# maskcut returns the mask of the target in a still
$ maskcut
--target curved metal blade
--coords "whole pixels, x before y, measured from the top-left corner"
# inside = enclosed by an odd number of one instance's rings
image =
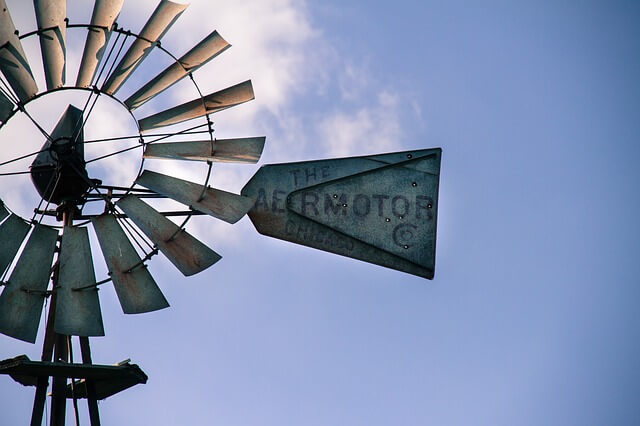
[[[201,141],[162,143],[150,144],[146,146],[143,157],[149,159],[171,159],[195,161],[210,161],[255,164],[260,159],[266,139],[265,137],[256,137],[252,138],[224,139],[210,141]]]
[[[96,284],[87,227],[73,227],[65,226],[63,232],[59,259],[60,265],[54,328],[56,333],[65,335],[86,336],[104,336],[104,332],[97,287],[80,290],[73,290]]]
[[[15,257],[24,239],[29,232],[30,226],[15,214],[11,214],[0,226],[0,276],[4,273]]]
[[[113,215],[103,215],[91,219],[99,242],[112,280],[122,308],[125,314],[136,314],[154,311],[166,308],[169,304],[149,272],[146,265],[142,265],[140,257]]]
[[[242,83],[208,95],[201,99],[197,99],[169,109],[139,120],[139,125],[142,132],[178,123],[220,111],[249,101],[255,99],[251,81],[249,80]]]
[[[38,29],[43,31],[39,35],[44,70],[47,88],[50,90],[64,86],[65,80],[66,48],[66,0],[34,0],[34,5]]]
[[[0,93],[0,122],[4,123],[9,116],[10,116],[12,112],[15,104],[2,93]]]
[[[0,0],[0,69],[4,75],[21,102],[25,102],[37,95],[38,89],[19,38],[16,34],[16,30],[7,7],[5,0]]]
[[[243,217],[252,207],[254,203],[252,199],[217,189],[209,188],[205,189],[202,185],[172,177],[151,171],[145,170],[136,181],[136,183],[168,197],[199,211],[233,224]]]
[[[132,110],[139,107],[157,95],[199,68],[232,46],[219,35],[217,31],[214,31],[172,65],[168,67],[127,99],[124,103]]]
[[[154,47],[156,42],[160,40],[171,26],[179,17],[188,5],[175,3],[167,0],[162,0],[157,7],[141,31],[140,37],[135,40],[109,77],[102,90],[109,94],[115,94],[125,82],[131,74],[140,64],[144,60]]]
[[[35,343],[45,297],[45,293],[51,276],[51,267],[56,246],[58,231],[52,228],[41,225],[37,225],[32,233],[0,298],[0,332],[4,334],[26,342]]]
[[[193,275],[206,269],[221,259],[221,256],[199,241],[148,205],[132,194],[119,200],[117,204],[140,229],[143,233],[147,235],[164,255],[186,276]]]
[[[112,32],[111,30],[114,23],[120,13],[124,0],[96,0],[93,11],[91,22],[92,27],[88,29],[83,55],[75,86],[84,87],[88,87],[91,85],[99,64],[102,58]]]
[[[0,222],[2,222],[9,214],[9,212],[4,205],[4,203],[1,199],[0,201]]]

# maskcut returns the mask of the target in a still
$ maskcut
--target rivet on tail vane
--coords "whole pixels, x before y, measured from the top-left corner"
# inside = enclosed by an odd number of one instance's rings
[[[151,171],[145,170],[136,181],[136,183],[197,210],[232,224],[242,218],[253,207],[253,200],[247,197],[212,188],[205,188],[199,184],[175,178]]]
[[[142,263],[140,258],[113,214],[106,214],[93,218],[92,222],[112,280],[122,308],[124,313],[131,314],[150,312],[166,308],[169,304],[149,272],[146,266]]]
[[[124,103],[132,110],[139,107],[163,91],[170,87],[214,58],[229,48],[231,45],[219,35],[216,30],[179,59],[155,77],[127,99]]]
[[[92,83],[110,37],[112,32],[112,27],[115,21],[118,17],[123,4],[125,0],[96,0],[93,11],[91,22],[91,26],[88,30],[80,68],[77,75],[76,86],[81,87],[89,87]]]
[[[39,36],[47,89],[52,90],[63,86],[65,82],[66,48],[66,0],[34,0],[34,5],[39,33]]]
[[[87,228],[79,227],[65,226],[63,232],[59,260],[59,285],[57,289],[57,303],[55,315],[55,332],[63,335],[84,336],[104,336],[104,331],[94,270]]]
[[[217,92],[205,96],[204,100],[199,98],[194,100],[158,113],[142,119],[138,122],[141,131],[144,132],[157,128],[175,124],[221,111],[228,108],[253,100],[255,98],[251,81],[247,81]]]
[[[199,241],[135,196],[129,195],[119,200],[117,204],[136,225],[185,276],[193,275],[206,269],[221,259],[221,256]]]
[[[43,225],[36,225],[27,242],[0,298],[0,332],[26,342],[35,343],[46,293],[51,274],[51,267],[59,231]]]
[[[253,164],[258,162],[262,154],[266,139],[265,137],[256,137],[254,138],[220,139],[212,141],[208,140],[204,141],[192,141],[161,143],[150,144],[145,147],[144,158],[149,159],[167,159],[197,161],[208,161]]]
[[[21,102],[26,102],[32,98],[37,94],[38,89],[26,56],[7,7],[5,0],[0,0],[0,69],[6,78],[9,84]]]
[[[159,41],[187,7],[189,5],[176,3],[166,0],[162,0],[157,7],[141,31],[139,36],[133,43],[122,59],[118,64],[106,82],[102,90],[109,94],[115,94],[127,80],[131,74],[151,52],[155,43]]]

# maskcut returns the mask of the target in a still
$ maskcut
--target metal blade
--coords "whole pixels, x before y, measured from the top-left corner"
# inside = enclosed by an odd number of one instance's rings
[[[162,143],[147,145],[143,156],[148,159],[171,159],[195,161],[210,161],[254,164],[258,162],[262,153],[266,139],[265,137],[256,137],[254,138],[224,139],[209,141],[200,141],[184,142]]]
[[[104,331],[98,295],[98,290],[96,286],[81,290],[73,290],[94,285],[96,282],[87,228],[65,226],[63,233],[59,259],[60,265],[54,328],[56,333],[65,335],[86,336],[104,336]]]
[[[199,68],[229,48],[231,45],[219,35],[217,31],[214,31],[172,65],[168,67],[135,93],[128,98],[124,103],[132,110],[139,107],[157,95]]]
[[[117,204],[140,229],[143,233],[147,235],[164,255],[186,276],[193,275],[206,269],[221,259],[219,255],[172,222],[135,196],[130,195],[119,200]]]
[[[114,23],[120,13],[124,0],[96,0],[93,11],[91,22],[92,27],[88,29],[83,55],[75,86],[82,87],[89,87],[92,83],[99,64],[102,58],[112,32],[111,30]]]
[[[0,201],[0,222],[2,222],[9,214],[9,212],[4,205],[4,203],[1,199]]]
[[[25,102],[37,95],[38,89],[19,38],[16,34],[16,30],[7,7],[5,0],[0,0],[0,69],[21,102]]]
[[[171,26],[188,6],[187,4],[179,4],[166,0],[162,0],[157,7],[141,31],[140,37],[135,40],[109,77],[102,90],[109,94],[115,94],[134,71],[152,50],[156,42],[160,40]]]
[[[113,215],[103,215],[92,219],[93,225],[109,270],[109,274],[112,280],[123,310],[124,314],[133,314],[149,312],[159,310],[170,306],[145,265],[142,265],[140,257]]]
[[[66,46],[66,0],[33,0],[38,28],[38,30],[44,30],[39,35],[41,49],[46,82],[48,90],[56,89],[63,86],[65,82]]]
[[[51,276],[51,267],[56,246],[58,231],[52,228],[41,225],[37,225],[32,233],[0,298],[0,332],[9,336],[31,343],[35,343],[45,297],[45,293]]]
[[[248,214],[259,233],[288,241],[395,269],[430,279],[434,277],[437,210],[441,149],[432,149],[379,155],[263,166],[243,189],[242,194],[256,200],[255,206]]]
[[[254,99],[254,94],[251,81],[246,81],[239,84],[223,90],[208,95],[204,97],[204,101],[200,98],[172,108],[139,120],[139,125],[142,132],[178,123],[220,111],[249,101]]]
[[[233,224],[243,217],[252,207],[254,203],[252,199],[217,189],[205,188],[199,184],[175,178],[151,171],[145,170],[136,181],[136,183],[168,197],[199,211]]]
[[[15,257],[24,239],[29,232],[30,226],[16,215],[12,214],[0,225],[0,276],[4,273]]]
[[[6,122],[7,118],[13,113],[14,103],[9,99],[2,93],[0,93],[0,122],[2,123]]]

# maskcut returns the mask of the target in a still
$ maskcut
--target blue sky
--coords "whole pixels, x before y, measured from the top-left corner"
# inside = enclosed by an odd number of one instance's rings
[[[215,28],[233,44],[233,48],[208,66],[200,81],[209,90],[253,78],[257,100],[217,116],[216,129],[221,136],[267,135],[267,146],[261,164],[434,147],[443,147],[436,277],[431,281],[260,236],[247,218],[232,227],[199,217],[189,229],[225,257],[221,262],[197,276],[186,280],[163,259],[154,259],[150,268],[171,305],[169,310],[125,318],[111,287],[100,292],[107,337],[93,340],[94,361],[109,364],[131,357],[151,377],[147,383],[100,403],[103,424],[278,425],[632,425],[640,423],[640,321],[637,314],[640,228],[635,221],[639,207],[640,65],[640,5],[636,2],[504,2],[358,1],[224,0],[194,2],[162,44],[181,53]],[[2,424],[24,424],[30,416],[33,392],[4,377],[0,382]],[[226,164],[214,170],[214,185],[237,192],[258,168]],[[121,21],[133,29],[140,28],[155,2],[127,2]],[[37,360],[41,347],[1,337],[1,359],[24,353]],[[35,21],[30,3],[7,1],[17,25],[32,29]],[[89,20],[89,12],[78,6],[68,13],[78,22]],[[190,97],[178,90],[167,103]],[[95,254],[97,275],[105,270]]]

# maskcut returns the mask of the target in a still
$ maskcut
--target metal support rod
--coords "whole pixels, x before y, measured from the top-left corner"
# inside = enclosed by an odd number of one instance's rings
[[[95,385],[93,380],[86,379],[87,399],[90,421],[91,426],[100,426],[100,422]],[[92,364],[90,346],[88,337],[81,336],[79,337],[83,363],[86,364]]]

